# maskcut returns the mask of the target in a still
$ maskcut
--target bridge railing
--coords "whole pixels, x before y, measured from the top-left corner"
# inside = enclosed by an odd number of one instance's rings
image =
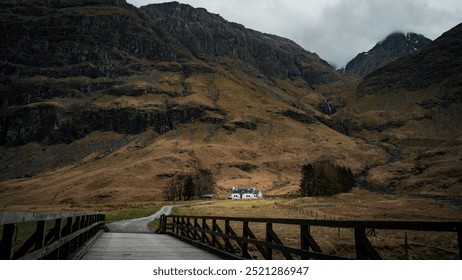
[[[441,232],[451,233],[458,248],[458,258],[462,259],[462,221],[451,222],[427,221],[349,221],[327,220],[282,219],[199,216],[164,216],[160,220],[158,233],[168,233],[211,251],[220,253],[224,258],[250,259],[255,258],[255,254],[259,254],[258,258],[273,259],[275,251],[279,251],[279,256],[288,259],[345,259],[346,257],[329,254],[323,251],[311,233],[313,228],[320,227],[326,228],[347,229],[353,235],[355,255],[355,259],[379,259],[383,258],[368,238],[368,234],[373,233],[377,230],[395,230],[408,232],[417,231],[442,233]],[[277,225],[280,229],[289,226],[298,228],[296,235],[299,240],[294,243],[298,246],[284,245],[282,235],[278,235],[273,228]],[[258,235],[252,230],[250,224],[254,228],[258,227],[261,229]],[[254,249],[251,254],[248,249],[251,244]],[[445,240],[441,243],[449,242],[452,240]],[[405,252],[407,244],[403,244]]]
[[[26,212],[22,213],[0,213],[0,227],[2,234],[0,244],[0,259],[6,260],[17,259],[72,259],[86,242],[95,236],[101,230],[104,225],[105,217],[104,213],[33,213]]]

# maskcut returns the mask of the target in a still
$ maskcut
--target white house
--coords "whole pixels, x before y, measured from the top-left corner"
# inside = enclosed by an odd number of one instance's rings
[[[237,188],[233,187],[229,198],[234,200],[243,199],[255,199],[262,198],[263,196],[260,190],[259,190],[255,188]]]

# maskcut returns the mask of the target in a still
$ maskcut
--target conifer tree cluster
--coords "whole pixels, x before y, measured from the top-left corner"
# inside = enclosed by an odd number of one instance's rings
[[[320,162],[309,163],[303,166],[301,172],[302,177],[300,183],[300,192],[301,196],[330,196],[338,193],[350,191],[355,184],[355,180],[351,170],[343,166],[340,166],[330,161],[318,161]]]
[[[208,170],[199,170],[192,174],[177,174],[169,180],[164,188],[163,193],[164,199],[168,201],[197,199],[204,195],[209,195],[214,193],[215,189],[216,181],[214,177],[212,172]]]

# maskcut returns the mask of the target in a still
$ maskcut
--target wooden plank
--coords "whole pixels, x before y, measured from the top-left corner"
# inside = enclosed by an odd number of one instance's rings
[[[270,235],[273,242],[279,245],[281,245],[285,247],[283,243],[279,238],[275,232],[271,229],[269,231],[269,235]],[[284,249],[285,250],[281,250],[281,251],[286,259],[289,260],[293,260],[293,258],[291,254]]]
[[[321,248],[320,247],[316,241],[315,241],[310,232],[310,226],[306,225],[301,225],[301,239],[302,249],[310,250],[310,249],[316,252],[322,252]]]
[[[0,259],[3,260],[9,260],[12,258],[13,254],[14,242],[16,238],[17,230],[17,224],[8,224],[4,225],[3,230],[2,239],[0,243]]]
[[[207,237],[205,232],[201,232],[201,239],[200,239],[203,244],[204,242],[205,244],[206,240]],[[198,227],[202,229],[205,228],[206,224],[206,219],[202,219],[202,227]]]
[[[280,250],[285,250],[291,254],[300,255],[304,254],[309,255],[310,258],[322,260],[341,260],[346,258],[322,253],[303,250],[284,246],[273,243],[268,243],[264,241],[241,237],[236,235],[229,235],[221,234],[217,233],[217,235],[234,240],[239,244],[245,242],[257,245],[269,247],[273,249]]]
[[[252,238],[250,239],[258,240],[254,234],[251,230],[250,227],[245,227],[245,233],[246,236]],[[258,245],[256,245],[257,248],[263,257],[266,258],[267,252],[264,246]]]
[[[207,235],[205,231],[202,231],[202,237],[205,239],[206,243],[207,243],[212,246],[212,242],[208,236]],[[203,218],[202,229],[203,230],[210,230],[210,228],[207,223],[205,218],[204,220]]]
[[[234,238],[232,237],[238,237],[236,233],[231,226],[228,220],[226,224],[225,223],[226,228],[226,232],[229,233],[225,236],[229,239],[231,239],[235,240],[238,245],[241,249],[242,251],[243,246],[242,242],[241,242]],[[233,250],[234,252],[234,249]]]
[[[216,234],[213,234],[212,237],[212,246],[215,246],[221,249],[224,249],[224,247],[218,239]],[[223,232],[217,223],[218,222],[214,219],[212,222],[212,232],[217,233],[223,233]]]
[[[186,222],[187,228],[187,234],[190,239],[195,239],[195,234],[196,234],[194,230],[194,228],[191,222],[190,218],[187,218]]]
[[[198,220],[198,218],[195,218],[194,221],[194,228],[199,229],[200,227]],[[194,239],[199,240],[201,240],[201,238],[200,234],[196,231],[194,231],[195,233]]]
[[[74,217],[87,215],[91,215],[104,216],[104,213],[98,212],[58,212],[54,213],[40,212],[4,212],[0,214],[0,225],[9,224],[14,224],[31,221],[38,221],[43,220],[41,221],[53,220],[61,218]]]
[[[462,221],[366,221],[368,220],[360,221],[350,221],[328,220],[297,219],[262,218],[227,217],[208,216],[177,216],[180,217],[193,217],[209,219],[225,220],[243,222],[250,222],[267,223],[280,224],[303,225],[342,228],[367,228],[384,229],[407,230],[430,231],[435,231],[456,232],[456,229],[462,227]]]
[[[159,260],[171,260],[172,264],[179,260],[217,260],[221,258],[205,251],[201,248],[197,248],[199,241],[192,241],[188,239],[172,237],[170,233],[161,235],[157,234],[131,233],[121,233],[109,232],[103,234],[85,254],[83,257],[84,260],[144,260],[152,262],[156,262]],[[159,279],[167,279],[170,277],[161,277]],[[67,278],[63,274],[63,279]],[[137,277],[131,277],[135,280]],[[187,280],[188,276],[183,278]]]
[[[382,259],[378,252],[375,249],[367,238],[365,228],[355,228],[354,232],[355,234],[355,239],[356,255],[357,259],[365,259],[380,260]]]
[[[13,258],[13,259],[17,259],[23,256],[36,244],[37,240],[37,232],[34,232],[24,244],[14,253]]]

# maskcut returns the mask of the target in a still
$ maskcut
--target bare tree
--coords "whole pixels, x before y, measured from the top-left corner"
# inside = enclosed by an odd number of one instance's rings
[[[163,195],[164,199],[168,201],[181,200],[183,193],[183,189],[184,181],[182,177],[183,176],[176,175],[170,179],[167,183],[165,187],[164,186]]]
[[[215,179],[212,172],[208,170],[201,169],[196,171],[194,175],[188,174],[178,174],[171,178],[167,183],[163,190],[162,194],[164,199],[168,201],[180,200],[185,199],[187,200],[200,198],[203,195],[209,195],[214,193],[215,191],[216,180]]]

